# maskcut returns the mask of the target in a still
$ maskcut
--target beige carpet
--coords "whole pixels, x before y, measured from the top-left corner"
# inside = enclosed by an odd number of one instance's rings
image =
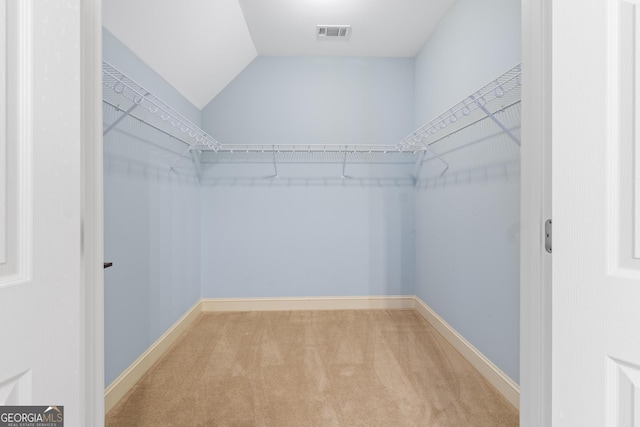
[[[202,314],[194,325],[107,416],[106,427],[125,426],[369,426],[518,426],[518,412],[422,318],[413,311],[322,311],[222,313]]]

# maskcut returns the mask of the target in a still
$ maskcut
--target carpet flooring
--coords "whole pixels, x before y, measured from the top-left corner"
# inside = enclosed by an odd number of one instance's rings
[[[310,311],[203,313],[180,339],[106,416],[106,427],[183,426],[368,426],[518,426],[518,412],[430,325],[415,312],[398,310],[368,310],[364,311]]]

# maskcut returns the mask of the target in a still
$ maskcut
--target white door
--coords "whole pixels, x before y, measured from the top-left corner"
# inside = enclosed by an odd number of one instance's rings
[[[92,98],[99,89],[99,81],[86,82],[95,75],[92,64],[99,70],[99,2],[22,0],[0,0],[0,168],[0,229],[0,362],[0,405],[64,405],[65,426],[92,426],[101,424],[102,374],[99,352],[101,348],[100,311],[93,315],[92,306],[100,307],[101,278],[100,217],[91,211],[101,197],[99,177],[102,170],[93,171],[87,158],[101,151],[100,138],[94,138],[94,117],[99,110]],[[96,49],[97,58],[85,53]],[[97,88],[85,92],[82,87]],[[100,163],[97,156],[95,162],[99,169]]]
[[[554,426],[640,426],[640,240],[638,236],[640,228],[640,0],[564,0],[553,2],[552,81],[553,206],[552,353],[552,414]]]

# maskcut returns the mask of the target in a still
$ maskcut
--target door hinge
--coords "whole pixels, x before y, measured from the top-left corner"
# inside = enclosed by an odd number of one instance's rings
[[[548,253],[552,253],[552,221],[553,220],[549,219],[545,222],[545,249]]]

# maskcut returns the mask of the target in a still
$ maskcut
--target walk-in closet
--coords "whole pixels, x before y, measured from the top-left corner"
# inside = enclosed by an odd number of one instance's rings
[[[131,1],[103,0],[104,225],[105,273],[105,374],[107,425],[146,425],[130,413],[133,407],[145,416],[145,393],[160,402],[152,411],[177,426],[185,420],[177,408],[191,406],[201,425],[301,425],[358,425],[430,425],[472,421],[482,425],[518,425],[519,365],[520,112],[522,73],[520,62],[520,0],[463,0],[371,2],[274,1],[268,14],[259,0],[215,0],[202,13],[220,13],[210,25],[210,37],[225,37],[216,30],[221,19],[229,26],[223,48],[209,59],[196,38],[190,45],[163,44],[169,31],[197,35],[199,1],[180,3],[143,1],[152,8],[145,17]],[[292,39],[305,16],[316,20],[305,43],[286,40],[287,30],[272,27],[275,15],[290,16]],[[407,33],[407,43],[392,47],[399,28]],[[172,391],[172,386],[188,388],[188,396]],[[161,20],[169,15],[174,18],[175,29]],[[197,88],[209,76],[218,83]],[[393,12],[406,17],[398,28]],[[290,55],[276,48],[293,45]],[[256,362],[260,373],[247,371]]]

